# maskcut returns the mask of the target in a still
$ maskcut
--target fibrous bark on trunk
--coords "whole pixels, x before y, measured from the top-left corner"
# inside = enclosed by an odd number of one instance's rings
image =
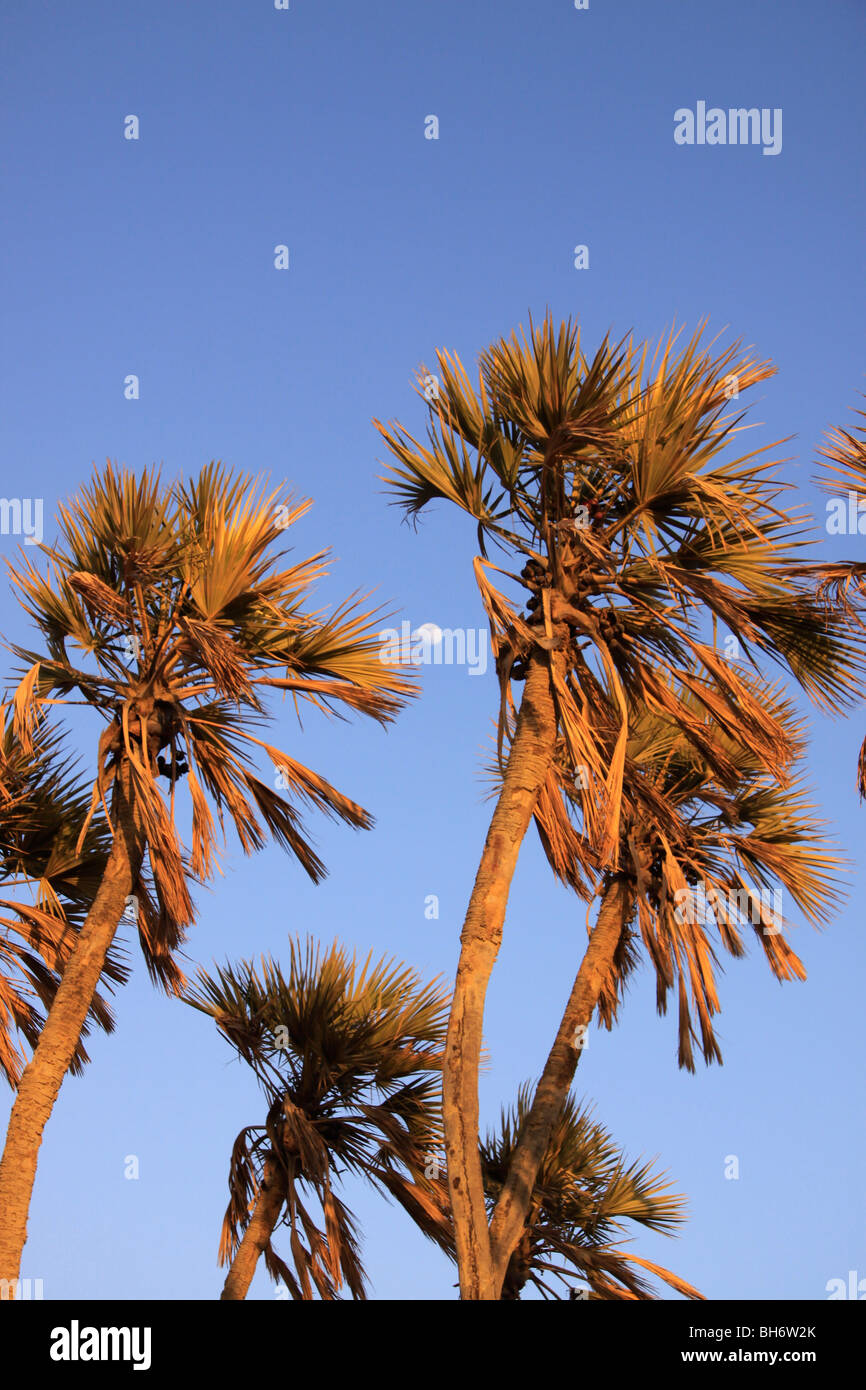
[[[244,1300],[250,1286],[260,1257],[267,1246],[282,1212],[287,1196],[287,1176],[284,1168],[272,1152],[265,1160],[262,1182],[249,1223],[230,1267],[220,1298],[221,1300]]]
[[[528,662],[525,689],[498,800],[490,825],[461,935],[461,950],[449,1022],[443,1073],[443,1107],[448,1176],[462,1300],[495,1300],[490,1243],[478,1146],[478,1078],[486,991],[501,941],[508,895],[520,848],[554,756],[556,737],[556,714],[551,689],[549,657],[537,651]]]

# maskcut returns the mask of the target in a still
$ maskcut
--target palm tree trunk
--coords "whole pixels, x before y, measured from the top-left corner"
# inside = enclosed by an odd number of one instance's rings
[[[507,1274],[512,1253],[523,1232],[538,1172],[555,1124],[572,1082],[583,1048],[575,1043],[577,1031],[589,1026],[603,987],[611,971],[616,950],[634,904],[633,889],[629,882],[614,874],[603,894],[596,923],[579,969],[556,1036],[513,1154],[507,1177],[497,1202],[490,1228],[495,1288],[500,1289]]]
[[[529,660],[523,697],[499,798],[492,818],[461,935],[461,951],[450,1015],[443,1071],[443,1111],[448,1175],[462,1300],[494,1300],[491,1252],[478,1147],[478,1078],[486,990],[499,949],[510,886],[521,845],[555,753],[556,717],[550,682],[550,666],[546,654],[537,653]]]
[[[0,1280],[17,1280],[27,1233],[27,1222],[42,1136],[79,1041],[107,955],[141,865],[144,846],[135,824],[129,797],[129,774],[118,771],[113,801],[115,836],[103,877],[63,973],[62,978],[30,1062],[22,1075],[11,1114],[0,1169]]]
[[[517,1243],[509,1261],[499,1297],[501,1301],[519,1301],[531,1271],[532,1257],[532,1249],[529,1231],[525,1230],[522,1236]]]
[[[287,1173],[271,1153],[265,1163],[262,1183],[251,1218],[229,1270],[221,1295],[220,1300],[242,1300],[246,1297],[260,1257],[267,1245],[283,1209],[287,1195]]]

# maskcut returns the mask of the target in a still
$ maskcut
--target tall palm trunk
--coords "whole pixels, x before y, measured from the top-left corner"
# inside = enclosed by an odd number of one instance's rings
[[[583,1034],[577,1032],[588,1028],[602,990],[610,974],[618,944],[634,905],[634,890],[627,881],[614,874],[602,896],[598,916],[528,1114],[522,1129],[496,1206],[490,1228],[495,1289],[500,1290],[508,1272],[511,1256],[523,1233],[537,1175],[557,1119],[570,1088],[581,1055]]]
[[[119,769],[113,799],[115,836],[104,875],[62,975],[60,983],[32,1057],[22,1075],[11,1114],[0,1169],[0,1280],[17,1281],[27,1233],[28,1214],[43,1132],[78,1044],[109,950],[143,859],[143,842],[132,811],[128,769]]]
[[[260,1257],[267,1245],[283,1209],[287,1195],[287,1174],[272,1152],[265,1161],[262,1185],[250,1220],[230,1268],[220,1298],[222,1300],[244,1300],[250,1286]]]
[[[448,1175],[462,1300],[495,1300],[490,1243],[478,1146],[478,1080],[486,990],[500,946],[509,890],[521,845],[555,753],[556,717],[551,689],[549,659],[538,652],[529,660],[523,698],[497,804],[492,818],[461,935],[461,951],[450,1015],[443,1071],[443,1111]]]

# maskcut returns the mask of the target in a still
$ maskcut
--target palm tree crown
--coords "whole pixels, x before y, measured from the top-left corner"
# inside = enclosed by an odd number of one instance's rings
[[[643,1160],[628,1164],[607,1130],[569,1095],[565,1100],[537,1175],[522,1237],[511,1258],[501,1297],[515,1300],[527,1284],[533,1285],[545,1296],[560,1297],[546,1280],[551,1275],[574,1294],[576,1278],[590,1285],[589,1298],[609,1300],[653,1299],[658,1296],[639,1271],[644,1269],[689,1299],[703,1297],[691,1285],[663,1267],[616,1248],[630,1222],[670,1236],[685,1219],[685,1199],[669,1190],[664,1176]],[[532,1086],[522,1086],[515,1105],[502,1112],[499,1129],[487,1135],[481,1146],[481,1161],[488,1207],[493,1211],[531,1102]]]
[[[222,1034],[255,1074],[268,1103],[264,1123],[243,1129],[234,1143],[229,1180],[231,1197],[224,1221],[220,1250],[221,1264],[235,1261],[267,1177],[280,1191],[262,1247],[269,1273],[283,1280],[294,1298],[335,1298],[344,1280],[353,1299],[365,1298],[365,1281],[355,1220],[333,1188],[345,1172],[365,1177],[383,1190],[421,1182],[428,1157],[440,1144],[439,1078],[447,1014],[447,996],[436,981],[425,985],[415,971],[388,960],[358,962],[336,943],[323,952],[310,940],[291,942],[288,974],[271,959],[223,967],[213,976],[203,971],[187,1002],[214,1019]],[[270,1239],[274,1224],[286,1222],[295,1274],[278,1255]],[[307,1205],[312,1196],[323,1214],[317,1218]],[[242,1298],[250,1279],[246,1276],[241,1291],[223,1295]]]
[[[690,710],[681,697],[701,675],[715,684],[714,718],[732,735],[745,732],[771,765],[785,760],[776,731],[736,670],[722,658],[703,627],[706,615],[727,627],[749,663],[762,653],[790,670],[815,702],[833,710],[856,700],[862,649],[847,625],[818,601],[795,556],[808,543],[803,516],[781,506],[787,487],[775,475],[768,445],[733,458],[719,459],[743,428],[744,410],[731,404],[775,370],[732,345],[715,356],[701,346],[701,330],[675,355],[675,335],[662,339],[654,353],[605,339],[591,361],[583,353],[579,328],[568,321],[556,329],[550,314],[528,337],[503,338],[480,355],[477,392],[457,356],[438,351],[439,389],[429,408],[427,447],[399,425],[375,422],[393,458],[384,478],[406,516],[415,517],[437,499],[450,500],[477,521],[480,552],[475,574],[490,623],[502,691],[501,732],[516,682],[524,680],[532,659],[551,652],[551,685],[560,728],[573,766],[589,768],[594,791],[583,807],[603,853],[615,861],[620,849],[616,833],[628,723],[625,703],[667,710],[688,724]],[[585,709],[598,674],[604,674],[620,731],[612,760],[603,760]],[[524,566],[520,571],[498,568],[486,556],[490,544]]]
[[[272,547],[309,508],[308,501],[291,506],[244,475],[235,476],[213,463],[190,482],[163,489],[158,472],[146,469],[139,478],[108,465],[74,503],[60,509],[61,543],[49,550],[50,572],[44,577],[29,556],[10,574],[44,641],[42,652],[14,648],[29,668],[16,697],[16,722],[24,742],[43,704],[77,696],[104,717],[92,805],[103,803],[121,761],[127,766],[153,874],[156,905],[142,880],[134,890],[143,908],[147,961],[157,975],[179,984],[170,957],[193,913],[186,879],[212,875],[216,852],[214,809],[221,826],[227,814],[246,853],[263,847],[266,828],[316,882],[325,872],[292,802],[306,803],[359,828],[371,824],[368,813],[314,772],[251,732],[269,719],[262,698],[267,688],[282,691],[326,711],[356,710],[384,722],[392,718],[412,688],[406,679],[382,662],[371,618],[350,601],[329,616],[305,610],[308,589],[324,572],[324,552],[282,569]],[[191,852],[187,861],[174,828],[175,791],[182,777],[188,784],[192,814]],[[261,749],[278,770],[283,796],[258,774],[249,757]],[[167,783],[168,805],[160,790],[160,777]]]

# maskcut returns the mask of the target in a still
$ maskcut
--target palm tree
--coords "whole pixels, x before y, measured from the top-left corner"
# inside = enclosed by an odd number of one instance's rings
[[[663,1267],[616,1248],[628,1220],[669,1235],[685,1219],[683,1198],[667,1190],[665,1178],[644,1161],[628,1165],[607,1131],[590,1117],[589,1109],[567,1094],[552,1125],[543,1159],[534,1177],[520,1235],[511,1255],[498,1297],[504,1301],[518,1300],[529,1283],[547,1297],[560,1298],[545,1280],[551,1274],[569,1289],[569,1297],[612,1300],[652,1300],[657,1296],[639,1271],[644,1269],[687,1298],[698,1299],[703,1296],[684,1280]],[[439,1163],[428,1163],[425,1184],[389,1183],[388,1187],[424,1232],[452,1259],[457,1258],[447,1179],[439,1174]],[[479,1149],[487,1208],[493,1215],[530,1111],[531,1086],[522,1086],[515,1105],[503,1111],[498,1131],[489,1133]],[[589,1290],[579,1290],[574,1279],[589,1284]]]
[[[476,521],[480,552],[474,571],[490,626],[500,685],[499,746],[505,738],[516,682],[524,683],[509,753],[464,923],[444,1067],[444,1122],[463,1298],[496,1297],[478,1146],[478,1071],[486,990],[500,945],[509,888],[522,842],[563,740],[572,766],[586,769],[595,795],[584,802],[587,836],[596,854],[616,872],[630,707],[663,709],[688,726],[689,712],[675,692],[711,680],[714,719],[729,736],[745,735],[769,768],[782,774],[789,755],[777,728],[709,638],[708,619],[725,625],[752,664],[761,652],[788,669],[815,703],[834,711],[856,698],[862,653],[845,622],[826,610],[792,561],[806,540],[799,517],[779,504],[784,490],[762,448],[722,462],[720,457],[740,429],[743,413],[725,413],[733,400],[773,373],[770,365],[744,355],[738,342],[714,357],[701,344],[701,329],[675,357],[673,334],[662,340],[650,362],[647,348],[604,341],[591,361],[582,352],[579,330],[569,322],[556,329],[550,316],[528,337],[503,339],[481,354],[477,393],[457,357],[438,351],[439,389],[428,405],[427,445],[396,424],[375,423],[392,456],[385,478],[406,516],[414,518],[437,498],[452,501]],[[612,755],[605,754],[594,729],[600,677],[617,731]],[[486,548],[496,546],[511,561],[508,569],[492,565]],[[417,390],[424,399],[425,368],[421,368]]]
[[[73,848],[87,813],[89,797],[64,750],[60,736],[55,730],[25,752],[15,737],[8,706],[0,705],[0,892],[0,1070],[13,1090],[18,1086],[26,1057],[22,1044],[34,1048],[108,856],[110,835],[102,818],[92,820],[79,854]],[[105,1000],[96,992],[81,1034],[87,1036],[92,1021],[109,1033],[113,1027],[112,1013]],[[104,976],[110,987],[125,980],[128,972],[113,952],[108,954]],[[69,1069],[77,1076],[89,1058],[80,1040]]]
[[[282,569],[272,546],[311,504],[291,505],[250,478],[211,463],[191,481],[164,487],[155,469],[137,476],[109,464],[59,515],[60,541],[49,549],[46,574],[25,554],[9,571],[20,601],[40,631],[41,650],[12,649],[27,667],[14,699],[14,732],[26,752],[47,707],[74,701],[97,711],[102,719],[90,807],[74,849],[82,851],[91,819],[101,807],[111,828],[111,850],[30,1062],[21,1078],[0,1166],[0,1278],[17,1279],[42,1132],[76,1049],[117,926],[130,898],[137,902],[141,942],[152,977],[174,993],[185,983],[173,956],[194,916],[188,881],[211,877],[217,863],[216,813],[222,829],[226,814],[246,854],[264,846],[268,830],[316,882],[326,870],[308,840],[295,803],[305,803],[357,828],[371,825],[368,813],[316,773],[251,732],[270,718],[262,697],[270,688],[331,713],[344,707],[388,722],[411,689],[404,677],[381,662],[372,617],[351,600],[329,616],[305,610],[310,587],[324,571],[324,552]],[[182,849],[176,815],[176,794],[182,777],[188,782],[192,851]],[[284,797],[258,775],[252,760],[260,750],[277,766]]]
[[[188,1003],[213,1018],[224,1037],[253,1071],[266,1097],[265,1123],[242,1129],[233,1146],[229,1177],[230,1200],[223,1223],[219,1262],[230,1266],[221,1299],[244,1299],[262,1254],[271,1277],[282,1280],[294,1299],[337,1298],[344,1283],[353,1299],[365,1299],[365,1279],[356,1220],[335,1189],[343,1173],[359,1174],[384,1190],[427,1187],[423,1173],[429,1156],[441,1143],[439,1076],[447,1015],[447,996],[436,981],[425,985],[415,971],[387,959],[359,964],[337,942],[323,952],[311,941],[291,941],[288,976],[270,959],[223,967],[213,977],[200,970],[197,988],[187,995]],[[293,1273],[274,1248],[273,1237],[281,1223],[288,1227]]]
[[[706,733],[699,746],[671,715],[643,709],[632,714],[624,774],[619,867],[614,873],[591,861],[590,848],[573,821],[588,790],[568,777],[566,765],[559,764],[535,810],[536,826],[552,869],[562,881],[585,892],[583,875],[590,865],[600,900],[598,915],[540,1081],[511,1154],[511,1169],[502,1185],[491,1228],[496,1281],[502,1281],[525,1215],[526,1199],[560,1109],[568,1093],[592,1016],[611,1029],[631,973],[643,950],[656,977],[658,1010],[664,1014],[671,989],[678,997],[678,1065],[694,1072],[694,1043],[699,1045],[705,1062],[722,1061],[712,1019],[720,1008],[715,977],[718,964],[713,938],[735,959],[746,954],[741,928],[752,927],[776,979],[805,979],[805,968],[787,940],[781,902],[785,894],[816,928],[826,924],[840,896],[837,874],[843,863],[831,849],[797,767],[805,749],[804,723],[779,690],[751,676],[746,682],[783,730],[795,763],[781,784],[747,742],[723,735],[694,691],[678,692]]]
[[[568,1095],[559,1111],[535,1180],[521,1234],[511,1255],[499,1297],[503,1300],[518,1300],[527,1284],[535,1286],[544,1297],[560,1298],[544,1278],[551,1275],[569,1290],[569,1297],[580,1296],[573,1282],[576,1277],[589,1286],[586,1297],[607,1300],[646,1300],[658,1297],[639,1271],[644,1269],[686,1298],[701,1299],[702,1295],[684,1280],[663,1267],[617,1248],[628,1221],[671,1236],[684,1220],[684,1199],[667,1189],[665,1175],[656,1172],[650,1163],[638,1161],[629,1165],[604,1127],[591,1119],[589,1111]],[[531,1087],[520,1088],[516,1105],[502,1113],[499,1129],[482,1143],[480,1155],[487,1202],[491,1215],[512,1164],[513,1155],[530,1108]]]

